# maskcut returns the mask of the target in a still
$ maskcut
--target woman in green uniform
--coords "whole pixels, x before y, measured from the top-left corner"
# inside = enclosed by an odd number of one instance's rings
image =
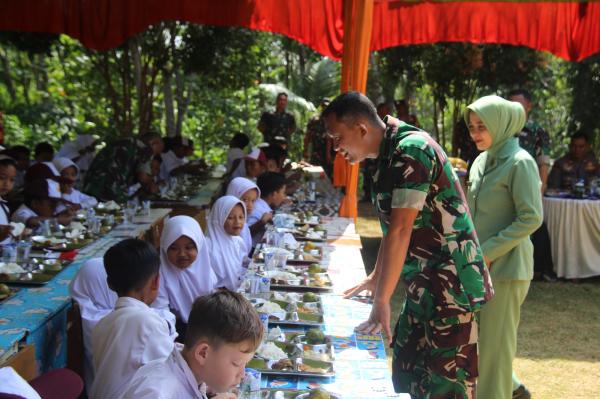
[[[481,310],[479,345],[479,377],[477,389],[478,397],[488,399],[512,399],[512,363],[516,353],[517,330],[520,317],[520,307],[526,297],[533,274],[533,247],[529,237],[542,223],[541,184],[535,160],[520,146],[516,135],[524,127],[525,113],[520,103],[508,101],[498,96],[487,96],[479,99],[467,107],[464,116],[469,128],[470,135],[479,150],[484,152],[477,157],[470,171],[468,195],[468,202],[486,263],[490,270],[495,296]]]

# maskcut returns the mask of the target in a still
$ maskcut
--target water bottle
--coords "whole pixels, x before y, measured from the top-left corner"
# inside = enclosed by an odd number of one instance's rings
[[[574,194],[575,198],[580,199],[582,199],[584,197],[585,191],[585,184],[583,179],[581,179],[577,181],[574,186]]]

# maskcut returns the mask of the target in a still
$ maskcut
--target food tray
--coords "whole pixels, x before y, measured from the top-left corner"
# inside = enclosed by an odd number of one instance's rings
[[[69,264],[72,262],[68,261],[64,261],[57,259],[47,259],[39,263],[33,260],[37,258],[32,258],[32,262],[24,266],[20,265],[28,272],[22,273],[0,273],[0,283],[11,284],[36,285],[41,285],[45,284],[51,280]]]
[[[335,374],[332,362],[321,361],[303,358],[299,358],[300,362],[298,363],[291,359],[285,359],[286,363],[290,363],[290,369],[274,369],[273,366],[283,363],[283,361],[277,362],[268,361],[260,358],[255,358],[248,362],[247,367],[252,368],[260,372],[264,375],[279,375],[311,377],[333,377]],[[322,369],[322,372],[304,371],[298,369],[302,365],[314,368]]]
[[[261,399],[307,399],[310,392],[309,390],[292,390],[284,389],[271,388],[267,389],[261,389]],[[342,399],[342,396],[334,393],[329,392],[331,399]]]

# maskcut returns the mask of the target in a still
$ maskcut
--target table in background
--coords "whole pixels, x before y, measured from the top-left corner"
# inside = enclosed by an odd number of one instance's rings
[[[154,232],[155,227],[159,227],[165,216],[169,214],[170,209],[151,209],[150,216],[135,216],[133,224],[117,226],[107,234],[78,251],[76,258],[50,281],[46,285],[34,286],[21,286],[20,291],[13,297],[0,304],[0,359],[4,360],[11,354],[16,353],[20,343],[31,344],[35,346],[36,365],[38,372],[44,372],[51,369],[65,367],[67,360],[67,314],[72,302],[69,292],[69,285],[81,266],[90,258],[102,256],[106,250],[116,243],[124,239],[133,237],[144,238],[148,232]]]
[[[600,275],[600,200],[583,200],[555,198],[543,197],[544,217],[550,235],[552,256],[555,270],[558,277],[571,279],[592,277]]]

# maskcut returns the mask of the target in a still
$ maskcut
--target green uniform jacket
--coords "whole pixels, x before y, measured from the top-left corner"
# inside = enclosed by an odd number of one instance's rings
[[[536,162],[525,150],[520,147],[516,138],[511,138],[498,150],[496,159],[492,159],[486,151],[476,158],[470,172],[470,184],[468,192],[468,202],[484,255],[492,261],[491,274],[493,281],[502,280],[531,280],[533,276],[533,247],[529,237],[542,224],[543,214],[541,192],[541,183]]]

